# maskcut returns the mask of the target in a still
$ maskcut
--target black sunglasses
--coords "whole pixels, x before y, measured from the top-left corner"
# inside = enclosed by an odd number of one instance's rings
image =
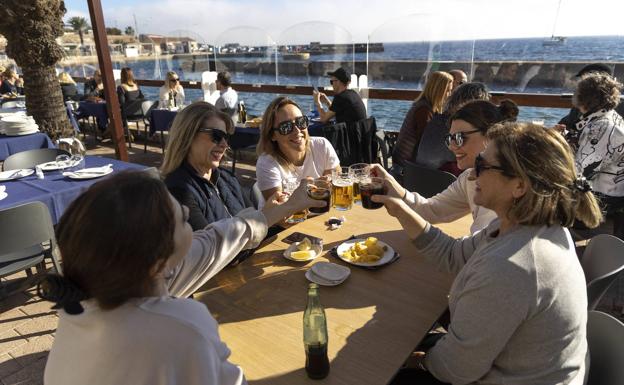
[[[500,171],[505,174],[507,174],[505,169],[499,166],[487,165],[486,166],[485,161],[481,154],[478,154],[476,158],[475,157],[475,162],[474,167],[476,176],[479,177],[482,172],[482,171],[491,169]]]
[[[175,82],[179,81],[179,78],[171,78],[170,81]]]
[[[273,128],[276,130],[282,135],[288,135],[294,130],[295,126],[302,130],[306,130],[309,126],[309,120],[307,116],[300,116],[290,121],[286,121],[279,123],[277,128]]]
[[[477,130],[468,131],[464,132],[459,132],[452,134],[448,134],[444,136],[444,141],[447,147],[450,147],[452,142],[454,142],[457,147],[459,147],[463,146],[467,136],[474,133],[480,132],[481,131],[477,129]]]
[[[219,129],[213,128],[200,128],[199,127],[198,132],[210,134],[211,136],[211,140],[216,144],[222,143],[220,142],[225,139],[226,143],[229,139],[230,135],[223,131]]]

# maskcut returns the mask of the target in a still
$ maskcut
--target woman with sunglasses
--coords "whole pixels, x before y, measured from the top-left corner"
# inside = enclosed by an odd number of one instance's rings
[[[228,147],[229,132],[233,132],[233,124],[228,115],[219,111],[212,105],[206,102],[200,101],[191,104],[179,112],[173,121],[161,171],[164,181],[172,195],[182,204],[189,208],[189,223],[194,230],[202,229],[212,222],[231,217],[250,205],[246,201],[240,184],[233,173],[219,166]]]
[[[303,115],[299,106],[291,99],[284,97],[278,97],[272,101],[265,111],[263,116],[260,140],[257,148],[258,158],[256,166],[257,184],[266,200],[277,191],[281,191],[284,184],[292,180],[299,181],[307,177],[316,178],[327,175],[340,166],[339,159],[334,149],[329,141],[322,137],[310,137],[307,130],[309,123],[307,117]]]
[[[184,105],[185,96],[183,87],[180,84],[178,75],[173,71],[168,71],[166,77],[165,83],[159,90],[159,108],[163,109],[165,108],[178,107]]]
[[[54,342],[46,364],[44,379],[46,385],[123,384],[141,385],[166,384],[242,385],[246,382],[242,369],[228,361],[230,351],[219,337],[217,323],[205,305],[188,298],[229,262],[243,249],[256,246],[266,235],[267,227],[296,211],[323,204],[307,197],[305,185],[300,187],[287,202],[277,206],[272,199],[261,211],[247,209],[232,218],[217,222],[194,233],[187,222],[189,215],[188,209],[169,194],[163,182],[143,172],[118,173],[93,185],[70,205],[58,223],[56,234],[63,267],[63,275],[48,276],[37,291],[43,298],[55,302],[59,312],[59,321]]]
[[[472,199],[475,193],[476,186],[474,180],[469,179],[470,171],[465,171],[459,175],[458,179],[442,192],[430,198],[425,198],[417,193],[412,193],[403,187],[387,172],[379,165],[375,165],[373,169],[376,174],[384,176],[389,195],[401,198],[420,215],[431,223],[444,223],[453,221],[471,213],[473,218],[471,229],[472,233],[480,230],[487,226],[496,216],[493,212],[474,203]],[[518,113],[517,105],[513,101],[503,100],[499,106],[484,100],[470,101],[464,105],[452,115],[450,119],[451,125],[450,132],[445,138],[446,144],[455,155],[457,162],[457,167],[462,170],[468,170],[474,163],[476,156],[485,148],[487,131],[495,124],[504,121],[515,120]]]
[[[409,365],[424,370],[404,371],[396,383],[440,384],[582,384],[586,370],[587,348],[586,336],[587,296],[584,274],[575,251],[575,246],[567,229],[577,218],[591,228],[597,226],[601,219],[600,209],[587,181],[577,175],[572,152],[562,136],[541,126],[525,123],[505,123],[494,127],[487,132],[488,144],[482,155],[477,156],[471,175],[476,184],[474,203],[496,213],[497,219],[482,231],[470,237],[454,239],[431,225],[399,198],[377,195],[372,197],[373,201],[384,203],[389,213],[397,218],[411,239],[416,253],[444,270],[456,275],[449,294],[450,322],[447,334],[443,336],[427,351],[418,351],[413,354]]]

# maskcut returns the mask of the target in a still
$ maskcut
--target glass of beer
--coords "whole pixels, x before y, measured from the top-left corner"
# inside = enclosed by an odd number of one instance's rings
[[[365,163],[358,163],[350,166],[349,169],[353,179],[354,201],[355,205],[356,204],[360,203],[361,199],[359,186],[360,180],[370,177],[370,165]]]
[[[334,206],[337,210],[345,211],[351,209],[353,202],[353,180],[348,167],[342,167],[340,171],[334,170],[332,174],[332,191]]]
[[[360,181],[360,189],[362,202],[362,206],[366,209],[377,209],[383,206],[383,203],[374,202],[370,199],[372,195],[385,195],[384,178],[374,177],[370,177]]]
[[[331,190],[332,192],[331,184],[329,181],[322,179],[315,179],[312,184],[307,185],[307,192],[309,197],[316,200],[322,200],[326,202],[326,207],[310,207],[309,209],[310,213],[319,214],[328,212],[331,205]]]
[[[297,178],[293,178],[282,179],[282,192],[289,196],[293,193],[294,190],[299,186],[300,182]],[[303,211],[296,212],[289,217],[285,221],[290,224],[298,223],[302,222],[306,219],[307,215],[307,210],[301,210]]]

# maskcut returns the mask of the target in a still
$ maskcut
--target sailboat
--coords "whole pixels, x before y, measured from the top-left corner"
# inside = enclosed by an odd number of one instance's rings
[[[559,0],[558,6],[551,36],[549,39],[545,39],[542,43],[543,46],[554,46],[565,45],[567,41],[567,37],[563,36],[556,36],[555,33],[557,24],[562,0]]]

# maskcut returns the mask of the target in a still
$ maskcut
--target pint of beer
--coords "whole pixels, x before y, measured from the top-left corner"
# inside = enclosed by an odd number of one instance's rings
[[[348,167],[343,167],[341,171],[335,171],[332,175],[332,195],[335,209],[344,211],[352,208],[354,194],[353,189],[353,180]]]

